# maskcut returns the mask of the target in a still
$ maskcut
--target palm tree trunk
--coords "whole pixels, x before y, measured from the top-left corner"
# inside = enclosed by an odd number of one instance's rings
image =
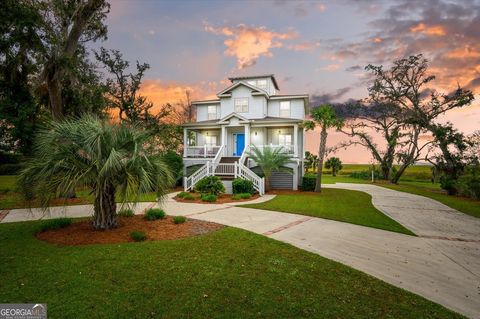
[[[319,154],[317,170],[317,177],[316,181],[315,192],[321,192],[321,184],[322,174],[323,164],[326,148],[327,132],[325,127],[322,127],[322,130],[320,136]]]
[[[270,176],[267,177],[265,174],[264,178],[265,176],[265,192],[267,192],[271,190],[270,181]]]
[[[115,193],[115,189],[114,185],[108,184],[106,188],[95,198],[94,205],[93,227],[97,230],[106,230],[118,227],[117,226],[116,212]]]

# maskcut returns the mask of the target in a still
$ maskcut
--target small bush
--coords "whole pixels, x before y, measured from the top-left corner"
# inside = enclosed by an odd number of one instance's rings
[[[134,231],[130,232],[130,237],[136,242],[145,241],[147,238],[146,234],[142,231]]]
[[[56,218],[54,219],[46,220],[41,226],[41,227],[40,231],[43,232],[49,230],[55,230],[67,227],[67,226],[71,225],[73,219],[69,218]]]
[[[205,194],[218,195],[225,192],[225,189],[223,184],[218,176],[207,176],[196,183],[195,187],[195,191],[200,192],[198,193]]]
[[[16,153],[10,153],[2,151],[0,151],[0,164],[17,164],[23,161],[23,155]]]
[[[155,208],[151,208],[153,209],[149,209],[145,214],[145,216],[144,218],[151,221],[165,218],[166,214],[162,209]]]
[[[134,210],[128,209],[124,209],[120,210],[117,214],[117,216],[122,217],[133,217],[135,215],[133,211]]]
[[[249,180],[246,180],[241,178],[237,178],[232,181],[232,186],[233,194],[238,194],[247,193],[254,194],[254,189],[253,182]]]
[[[233,200],[248,199],[252,197],[253,196],[249,193],[242,193],[238,194],[234,194],[232,197]]]
[[[448,195],[456,195],[457,193],[456,180],[452,178],[450,178],[446,176],[442,176],[440,179],[440,187],[443,189],[447,191]]]
[[[460,176],[456,183],[456,186],[460,195],[473,198],[474,199],[480,199],[480,165],[475,166],[466,167],[464,174]]]
[[[183,199],[186,200],[194,200],[197,198],[195,197],[191,194],[188,194],[184,196]]]
[[[302,179],[302,190],[305,191],[314,191],[315,189],[316,179],[316,175],[314,174],[305,174]]]
[[[188,192],[179,192],[181,193],[177,194],[177,197],[181,198],[185,198],[183,197],[187,196],[191,194]]]
[[[369,170],[364,170],[362,171],[355,171],[351,173],[350,173],[349,177],[357,179],[370,180],[371,180],[372,176],[372,172]],[[374,171],[374,176],[375,180],[381,179],[381,176],[379,171],[377,170]]]
[[[173,222],[176,224],[180,224],[185,223],[187,219],[185,218],[187,217],[181,216],[174,216],[173,218]]]
[[[217,200],[217,196],[212,194],[206,194],[201,196],[201,200],[207,202],[215,202]]]

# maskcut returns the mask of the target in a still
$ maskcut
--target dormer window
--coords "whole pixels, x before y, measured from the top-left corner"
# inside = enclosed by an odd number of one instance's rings
[[[234,109],[236,113],[247,113],[248,111],[248,98],[235,98],[234,103]]]
[[[280,107],[279,116],[283,118],[289,118],[291,115],[291,110],[290,101],[281,101],[280,103]]]
[[[208,105],[207,111],[208,115],[208,120],[213,120],[218,118],[217,113],[217,106],[215,105]]]
[[[267,80],[263,79],[261,80],[257,80],[257,84],[256,86],[261,89],[266,90],[267,88]]]

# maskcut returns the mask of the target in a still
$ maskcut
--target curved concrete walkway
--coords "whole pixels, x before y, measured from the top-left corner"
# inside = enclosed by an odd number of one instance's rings
[[[282,241],[303,249],[340,262],[374,276],[396,286],[406,289],[472,318],[480,318],[480,244],[479,237],[480,231],[477,219],[460,213],[437,202],[426,198],[370,185],[346,184],[334,184],[327,187],[352,189],[364,191],[372,195],[374,204],[382,211],[422,237],[416,237],[345,223],[300,215],[239,207],[234,204],[201,204],[176,202],[171,194],[161,206],[169,215],[182,215],[193,218],[215,222],[244,229]],[[88,216],[92,215],[92,207],[87,205],[53,208],[47,218],[66,215],[74,217]],[[40,210],[11,210],[2,222],[38,219],[41,215]],[[158,206],[158,203],[140,203],[135,209],[138,214],[150,207]],[[248,203],[268,201],[275,196],[267,195]]]

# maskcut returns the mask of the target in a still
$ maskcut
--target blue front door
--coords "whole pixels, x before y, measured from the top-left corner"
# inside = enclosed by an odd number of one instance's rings
[[[234,156],[241,156],[243,152],[245,145],[245,134],[241,133],[242,134],[238,133],[239,134],[235,134],[235,142],[236,148],[234,154]]]

